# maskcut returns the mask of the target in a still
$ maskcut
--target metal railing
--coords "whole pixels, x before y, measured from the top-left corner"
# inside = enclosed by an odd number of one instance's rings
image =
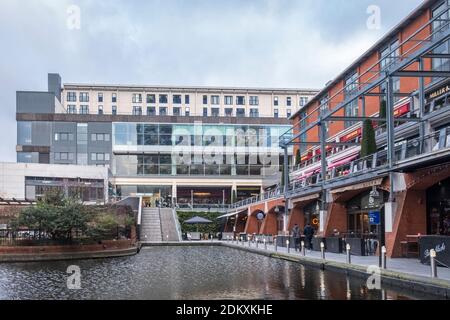
[[[308,112],[306,118],[302,119],[298,122],[280,138],[284,143],[291,142],[319,124],[321,120],[333,115],[333,114],[369,91],[377,87],[389,76],[388,73],[402,69],[410,65],[416,61],[417,57],[423,55],[423,51],[429,51],[434,49],[443,41],[448,39],[448,30],[450,22],[447,15],[449,9],[448,4],[442,12],[428,21],[420,27],[412,34],[400,43],[392,48],[387,55],[382,57],[360,74],[351,82],[346,84],[338,91],[326,99],[316,107]],[[300,127],[303,120],[307,125],[294,133],[294,127]],[[439,27],[433,28],[434,21],[445,21]],[[383,68],[379,67],[387,60],[389,60]],[[344,94],[346,97],[343,101],[340,97]],[[307,119],[317,119],[309,121]],[[353,93],[348,94],[349,90]],[[333,103],[335,106],[331,109]],[[433,30],[429,33],[426,31]]]
[[[301,193],[313,187],[318,187],[324,184],[347,178],[387,169],[388,165],[388,159],[386,148],[366,157],[357,159],[345,164],[340,165],[326,170],[327,174],[324,180],[319,172],[306,177],[293,181],[288,185],[286,196],[289,197],[293,195]],[[450,127],[446,127],[432,133],[423,137],[413,138],[415,139],[397,141],[395,148],[395,155],[397,166],[407,165],[408,160],[421,160],[422,158],[429,159],[426,155],[433,156],[438,152],[448,149],[450,150]],[[273,190],[261,194],[235,203],[229,206],[229,209],[236,209],[267,200],[283,197],[285,196],[284,187],[280,186]]]

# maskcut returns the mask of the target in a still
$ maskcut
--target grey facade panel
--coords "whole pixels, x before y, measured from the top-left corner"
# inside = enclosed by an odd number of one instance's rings
[[[87,147],[88,155],[88,162],[90,165],[105,164],[109,164],[110,160],[108,161],[104,161],[92,160],[91,153],[98,153],[109,154],[111,160],[112,155],[112,123],[96,122],[90,122],[88,125],[88,149]],[[98,141],[97,138],[93,139],[93,135],[97,136],[98,134],[103,135],[108,135],[110,141]]]
[[[55,97],[53,93],[47,92],[31,92],[18,91],[16,94],[16,112],[19,113],[49,114],[54,114],[55,110]]]
[[[59,74],[50,73],[52,74],[48,74],[48,91],[54,94],[54,95],[61,103],[61,86],[62,88],[61,78]]]
[[[51,163],[60,164],[76,164],[77,142],[76,143],[77,132],[77,128],[76,123],[72,122],[54,122],[53,127],[52,141],[51,154]],[[57,157],[54,155],[62,153],[72,154],[72,158],[65,160],[61,160],[61,156]],[[71,139],[62,140],[60,134],[71,135]]]

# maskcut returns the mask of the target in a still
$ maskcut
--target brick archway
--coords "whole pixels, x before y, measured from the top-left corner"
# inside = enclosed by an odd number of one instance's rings
[[[261,224],[262,224],[257,218],[257,214],[261,212],[262,213],[264,214],[264,211],[258,208],[257,208],[253,210],[250,215],[248,215],[247,223],[244,232],[248,234],[259,234],[260,232]]]

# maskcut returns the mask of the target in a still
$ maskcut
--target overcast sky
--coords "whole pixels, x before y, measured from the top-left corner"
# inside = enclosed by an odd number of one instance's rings
[[[0,105],[3,110],[0,120],[0,134],[3,138],[0,147],[0,161],[15,161],[16,130],[15,113],[15,91],[20,90],[47,90],[47,72],[60,73],[64,82],[74,83],[197,85],[320,88],[345,68],[418,5],[422,0],[157,0],[0,0],[0,36],[2,47],[0,54]],[[367,8],[371,5],[377,5],[381,10],[380,29],[367,28]],[[68,29],[67,22],[72,17],[67,11],[72,4],[80,7],[81,29]]]

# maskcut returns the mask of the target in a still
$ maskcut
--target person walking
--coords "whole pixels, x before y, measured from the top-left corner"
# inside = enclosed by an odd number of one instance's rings
[[[313,227],[309,224],[311,223],[307,223],[307,224],[304,229],[304,234],[307,245],[308,243],[308,247],[311,251],[313,249],[312,244],[312,239],[314,235],[315,231]]]
[[[299,224],[295,224],[292,230],[292,234],[294,241],[295,251],[298,251],[300,236],[300,229],[298,225]]]

